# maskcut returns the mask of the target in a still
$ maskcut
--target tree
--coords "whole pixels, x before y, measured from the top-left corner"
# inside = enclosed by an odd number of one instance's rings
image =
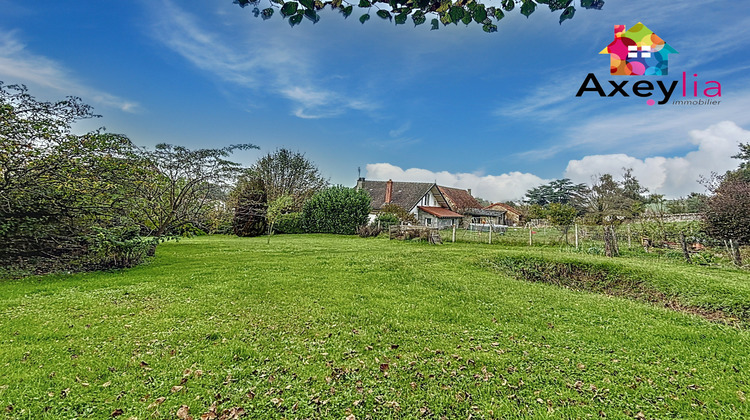
[[[730,157],[742,160],[739,166],[740,171],[750,170],[750,143],[739,143],[740,152],[737,154]]]
[[[233,228],[235,235],[243,237],[250,237],[262,235],[265,231],[266,227],[266,216],[268,204],[265,186],[260,178],[243,176],[239,181],[237,185],[230,195],[230,203],[232,208],[234,208]]]
[[[266,216],[268,227],[268,243],[270,243],[270,238],[273,233],[275,224],[287,210],[291,207],[293,202],[291,196],[287,195],[283,195],[270,202],[267,209]]]
[[[546,212],[548,219],[553,226],[557,226],[561,230],[562,234],[565,238],[565,243],[568,244],[568,233],[570,226],[574,223],[577,212],[575,208],[567,204],[554,203],[550,203]]]
[[[370,197],[367,191],[344,187],[339,185],[328,188],[317,193],[306,202],[303,209],[303,215],[305,226],[310,233],[329,233],[350,235],[356,233],[358,228],[367,223],[369,213],[371,209],[370,204]]]
[[[71,127],[77,120],[96,117],[91,107],[72,97],[56,102],[40,102],[30,95],[24,86],[4,85],[0,81],[0,244],[0,266],[42,272],[60,269],[77,270],[130,266],[139,263],[152,248],[152,244],[139,238],[137,226],[128,216],[134,197],[132,186],[142,175],[137,164],[138,152],[127,137],[98,130],[81,135],[72,134]]]
[[[243,170],[240,164],[225,159],[236,150],[259,149],[254,145],[248,144],[232,145],[224,148],[191,150],[185,147],[166,144],[158,144],[153,151],[143,151],[143,163],[151,175],[137,183],[141,204],[135,213],[148,233],[157,237],[167,234],[179,234],[188,229],[193,228],[213,207],[218,205],[229,187]]]
[[[545,207],[552,203],[568,204],[578,208],[582,208],[581,204],[582,198],[589,189],[585,184],[574,184],[570,179],[562,178],[551,182],[531,189],[526,192],[525,202],[531,205],[536,204],[540,206]]]
[[[244,176],[258,178],[264,184],[268,202],[272,202],[285,194],[292,198],[291,211],[301,211],[304,202],[314,194],[327,186],[328,182],[320,173],[317,167],[301,153],[282,148],[259,159]]]
[[[740,144],[741,153],[732,157],[744,160],[736,171],[728,171],[725,175],[718,177],[718,186],[713,189],[712,194],[706,204],[706,212],[705,229],[710,236],[725,241],[730,249],[730,253],[734,261],[739,266],[743,265],[738,246],[750,244],[750,144]]]
[[[689,213],[701,213],[705,211],[705,207],[708,197],[704,194],[692,192],[688,196],[666,201],[666,205],[668,212],[672,214]]]
[[[380,214],[391,214],[395,216],[399,222],[410,223],[418,223],[415,215],[408,212],[400,206],[396,204],[390,203],[385,205],[381,209]]]
[[[594,182],[589,192],[585,197],[586,209],[586,218],[591,222],[603,226],[604,231],[605,255],[609,257],[617,256],[619,252],[615,230],[624,221],[631,220],[643,211],[643,202],[639,199],[645,190],[632,175],[630,170],[626,169],[623,176],[623,181],[615,181],[611,174],[601,175],[598,180]]]
[[[396,25],[405,24],[409,16],[415,26],[426,23],[428,16],[435,16],[431,20],[431,30],[439,29],[439,23],[446,25],[450,23],[457,24],[461,22],[467,25],[473,22],[481,24],[484,31],[489,33],[498,31],[496,23],[505,17],[504,12],[510,12],[520,4],[520,13],[527,17],[531,15],[539,4],[546,4],[552,12],[561,11],[559,23],[573,17],[576,11],[572,0],[501,0],[500,7],[490,6],[472,1],[404,0],[361,0],[357,3],[339,0],[309,0],[271,1],[266,5],[270,7],[261,6],[259,0],[234,0],[234,4],[238,4],[243,8],[252,5],[255,17],[259,16],[264,20],[270,19],[278,8],[283,18],[287,18],[291,26],[299,25],[304,17],[316,24],[320,19],[318,12],[326,6],[339,10],[345,18],[352,14],[354,4],[367,11],[358,18],[362,24],[370,19],[370,12],[373,7],[377,9],[375,13],[380,18],[395,21]],[[580,6],[586,9],[602,9],[604,0],[580,0]]]

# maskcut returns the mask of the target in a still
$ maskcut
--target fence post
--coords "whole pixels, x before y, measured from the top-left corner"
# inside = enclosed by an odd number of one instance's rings
[[[491,222],[489,226],[490,227],[489,232],[489,244],[492,244],[492,237],[493,229],[493,225]]]
[[[680,232],[680,238],[682,250],[687,263],[690,264],[692,263],[690,255],[688,251],[685,237],[684,232]]]
[[[455,243],[456,237],[456,225],[454,222],[452,232],[452,242]]]
[[[629,249],[631,249],[631,226],[629,223],[627,226],[628,250]]]
[[[531,246],[533,245],[532,234],[532,227],[533,226],[529,225],[529,246]]]
[[[579,248],[579,238],[578,229],[578,225],[576,222],[575,227],[575,247],[577,251]]]

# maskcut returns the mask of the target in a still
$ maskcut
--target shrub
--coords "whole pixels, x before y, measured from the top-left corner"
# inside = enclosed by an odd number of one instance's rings
[[[281,234],[298,234],[305,233],[303,214],[302,212],[294,212],[280,215],[278,220],[274,226],[274,232]]]
[[[334,186],[319,192],[312,196],[305,204],[303,210],[303,217],[306,230],[313,233],[355,234],[360,226],[366,223],[370,209],[370,198],[367,192],[341,186]]]
[[[375,225],[379,225],[383,229],[388,229],[392,225],[397,225],[401,222],[398,216],[392,213],[380,213],[375,220]]]
[[[86,269],[111,269],[132,267],[144,262],[147,256],[153,256],[158,242],[157,238],[144,238],[139,236],[139,229],[135,226],[127,227],[117,226],[110,228],[95,228],[96,234],[88,238],[88,252],[76,262]]]

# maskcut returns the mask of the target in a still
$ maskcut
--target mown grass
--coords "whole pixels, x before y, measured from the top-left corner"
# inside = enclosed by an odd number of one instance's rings
[[[746,307],[750,301],[750,279],[745,271],[688,266],[667,261],[616,259],[562,253],[553,249],[510,248],[461,243],[432,246],[428,244],[324,235],[275,236],[268,245],[265,238],[204,237],[160,245],[155,258],[147,265],[119,272],[36,277],[0,282],[0,407],[5,418],[174,418],[182,405],[197,419],[216,403],[216,413],[241,406],[247,418],[358,418],[581,418],[606,416],[610,418],[740,418],[749,416],[750,353],[748,329],[730,327],[647,303],[518,280],[487,266],[497,256],[532,255],[552,260],[575,259],[643,273],[645,282],[660,290],[670,290],[690,304],[728,308]]]

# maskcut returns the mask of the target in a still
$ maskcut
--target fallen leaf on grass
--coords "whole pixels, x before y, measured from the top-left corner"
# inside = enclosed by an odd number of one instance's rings
[[[149,409],[153,408],[161,404],[165,401],[166,398],[164,397],[159,397],[161,398],[157,398],[153,403],[148,406],[148,410]]]
[[[174,386],[171,388],[171,392],[174,393],[181,391],[183,388],[183,386]]]
[[[176,414],[177,418],[181,420],[185,420],[192,419],[192,418],[189,414],[189,406],[183,405],[181,405]]]
[[[116,409],[111,413],[111,417],[117,417],[123,414],[125,412],[121,409]]]
[[[240,407],[234,407],[228,410],[224,410],[218,420],[236,420],[245,415],[247,411]]]

